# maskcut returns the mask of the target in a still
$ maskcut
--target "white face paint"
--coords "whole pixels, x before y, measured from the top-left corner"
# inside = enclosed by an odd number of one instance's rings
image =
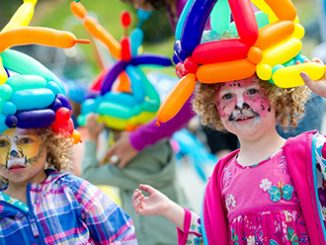
[[[42,138],[35,129],[24,129],[16,128],[14,129],[10,129],[1,134],[0,135],[0,175],[7,179],[10,185],[11,182],[15,183],[38,182],[38,183],[46,177],[44,169],[46,161],[47,149]]]

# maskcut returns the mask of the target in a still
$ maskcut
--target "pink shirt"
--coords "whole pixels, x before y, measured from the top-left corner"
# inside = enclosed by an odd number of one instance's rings
[[[221,187],[222,191],[222,195],[227,209],[227,216],[229,225],[230,239],[237,244],[289,244],[294,243],[299,241],[304,244],[309,244],[308,236],[302,214],[297,195],[290,176],[285,156],[282,148],[270,157],[257,164],[244,167],[237,162],[237,155],[235,155],[223,170]]]

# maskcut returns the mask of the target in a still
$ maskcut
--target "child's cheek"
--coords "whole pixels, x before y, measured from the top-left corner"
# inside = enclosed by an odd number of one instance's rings
[[[227,117],[228,118],[232,113],[236,105],[235,100],[225,101],[222,100],[217,102],[217,109],[218,113],[221,118]]]
[[[253,111],[259,114],[260,117],[262,117],[266,116],[269,111],[270,113],[270,104],[268,99],[266,96],[259,94],[255,95],[257,96],[244,96],[244,102],[248,104]]]

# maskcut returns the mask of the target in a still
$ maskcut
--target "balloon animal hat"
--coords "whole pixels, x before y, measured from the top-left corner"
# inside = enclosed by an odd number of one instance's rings
[[[112,56],[117,59],[116,63],[107,71],[103,75],[92,88],[99,87],[98,95],[88,99],[82,104],[82,112],[78,119],[79,125],[85,125],[87,115],[90,113],[96,113],[99,117],[99,122],[104,123],[107,127],[119,130],[132,130],[154,118],[160,106],[160,99],[158,93],[140,68],[143,65],[148,65],[171,66],[172,62],[169,58],[148,54],[139,54],[140,46],[142,42],[143,33],[139,27],[132,31],[128,38],[126,30],[131,23],[131,19],[128,12],[122,13],[121,22],[125,29],[125,35],[120,42],[116,40],[94,19],[87,15],[87,11],[83,5],[79,2],[72,2],[71,7],[72,11],[75,15],[83,20],[83,24],[90,34],[104,43],[109,50]]]
[[[320,79],[325,73],[324,65],[308,61],[305,57],[301,55],[302,43],[300,39],[304,36],[304,28],[300,25],[295,8],[290,0],[253,0],[249,1],[239,0],[188,0],[177,25],[173,60],[176,65],[176,72],[182,78],[174,89],[163,103],[158,113],[158,122],[166,122],[176,115],[186,101],[192,94],[197,81],[208,84],[232,81],[250,77],[256,73],[259,78],[283,88],[288,88],[304,85],[300,72],[305,72],[314,80]],[[212,29],[220,39],[200,44],[205,25],[209,17]],[[229,32],[234,33],[240,38],[225,39],[221,40],[222,35]],[[252,2],[260,11],[254,13]],[[230,23],[231,13],[234,21]]]
[[[85,43],[89,41],[85,40],[77,40],[75,36],[68,32],[39,27],[27,27],[33,15],[36,0],[25,0],[15,13],[7,25],[0,31],[0,133],[10,128],[18,127],[21,128],[36,128],[51,127],[53,132],[62,134],[67,137],[72,137],[74,143],[78,143],[80,139],[78,132],[74,130],[71,118],[71,107],[65,95],[64,87],[60,81],[53,73],[40,63],[31,57],[20,52],[8,49],[13,46],[29,44],[37,44],[65,48],[71,47],[77,43]]]

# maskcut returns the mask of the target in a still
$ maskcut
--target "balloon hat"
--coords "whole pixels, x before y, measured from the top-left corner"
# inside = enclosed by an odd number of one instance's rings
[[[232,81],[250,77],[256,73],[259,78],[282,88],[289,88],[304,85],[300,72],[306,72],[314,81],[319,79],[325,74],[325,65],[309,61],[301,55],[302,45],[301,39],[304,35],[304,28],[300,25],[295,8],[290,0],[253,0],[249,1],[237,0],[188,0],[177,24],[173,60],[176,65],[176,73],[181,79],[175,88],[163,103],[158,113],[158,122],[166,122],[175,116],[193,92],[197,81],[208,84]],[[201,43],[204,27],[209,17],[212,28],[219,40]],[[237,36],[239,38],[221,39],[227,32]],[[252,2],[260,11],[254,13]],[[232,12],[233,22],[230,23]]]
[[[140,47],[142,43],[143,33],[140,28],[136,28],[131,32],[130,36],[127,36],[127,29],[131,23],[131,18],[129,12],[123,12],[121,16],[121,22],[125,30],[125,34],[120,42],[114,39],[112,35],[105,30],[98,22],[87,14],[87,11],[81,3],[71,2],[71,8],[74,15],[82,19],[85,27],[91,35],[98,39],[105,44],[111,54],[117,61],[111,68],[103,72],[91,87],[92,90],[98,90],[98,94],[91,98],[87,99],[82,105],[82,112],[78,119],[79,125],[85,125],[88,113],[95,113],[99,115],[99,122],[103,122],[107,127],[120,130],[132,130],[154,118],[160,106],[160,99],[158,93],[140,68],[140,66],[147,65],[172,66],[170,58],[149,54],[139,54]]]
[[[65,90],[60,80],[48,69],[40,63],[31,57],[20,52],[8,49],[11,47],[28,44],[37,44],[65,48],[71,47],[77,43],[87,43],[87,40],[79,40],[71,33],[47,28],[27,26],[33,16],[36,0],[26,0],[18,9],[9,22],[0,32],[0,132],[3,132],[9,128],[19,127],[20,128],[36,128],[51,127],[53,132],[63,134],[64,136],[73,138],[74,143],[78,143],[80,139],[78,132],[74,130],[71,118],[71,107],[68,100],[65,96]]]

